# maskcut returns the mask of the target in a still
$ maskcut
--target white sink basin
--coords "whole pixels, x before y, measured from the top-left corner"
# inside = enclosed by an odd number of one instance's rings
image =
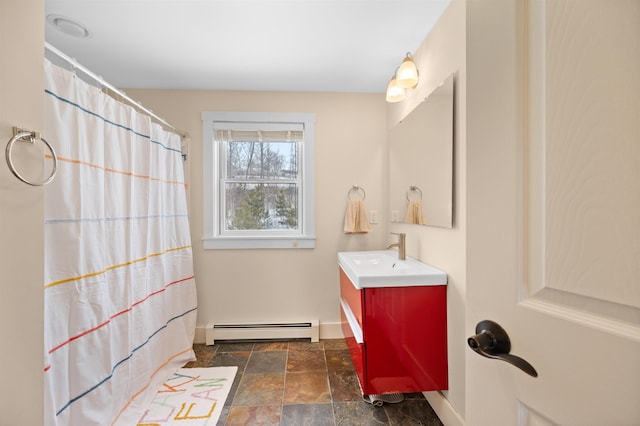
[[[443,285],[447,284],[447,273],[409,257],[404,260],[399,260],[397,251],[391,250],[381,250],[379,251],[339,252],[337,261],[356,288],[416,286]]]

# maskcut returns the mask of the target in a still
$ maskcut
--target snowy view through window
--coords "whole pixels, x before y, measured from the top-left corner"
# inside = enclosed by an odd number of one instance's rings
[[[224,205],[224,229],[229,231],[254,230],[297,230],[299,225],[300,174],[299,167],[299,143],[284,141],[269,142],[243,141],[225,141],[224,145],[226,164],[222,182],[225,196]]]

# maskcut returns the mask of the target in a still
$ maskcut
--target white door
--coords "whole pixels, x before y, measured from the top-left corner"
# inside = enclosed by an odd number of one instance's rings
[[[640,0],[471,0],[467,2],[467,210],[468,248],[466,328],[470,337],[478,321],[491,320],[501,325],[511,338],[511,353],[528,361],[539,374],[534,378],[509,363],[483,357],[466,348],[466,425],[640,425]]]

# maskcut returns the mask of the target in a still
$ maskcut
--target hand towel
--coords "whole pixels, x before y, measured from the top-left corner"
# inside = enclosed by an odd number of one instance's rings
[[[344,233],[348,234],[357,233],[367,233],[371,231],[371,228],[364,204],[363,200],[349,200],[347,206],[345,216]]]
[[[405,217],[405,223],[415,224],[419,224],[424,225],[425,221],[422,203],[419,201],[412,200],[409,203]]]

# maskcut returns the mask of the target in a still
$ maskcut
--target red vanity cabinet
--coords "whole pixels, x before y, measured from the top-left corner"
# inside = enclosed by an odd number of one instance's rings
[[[342,329],[364,394],[405,393],[448,389],[446,329],[446,285],[434,285],[395,287],[356,288],[340,267]]]

